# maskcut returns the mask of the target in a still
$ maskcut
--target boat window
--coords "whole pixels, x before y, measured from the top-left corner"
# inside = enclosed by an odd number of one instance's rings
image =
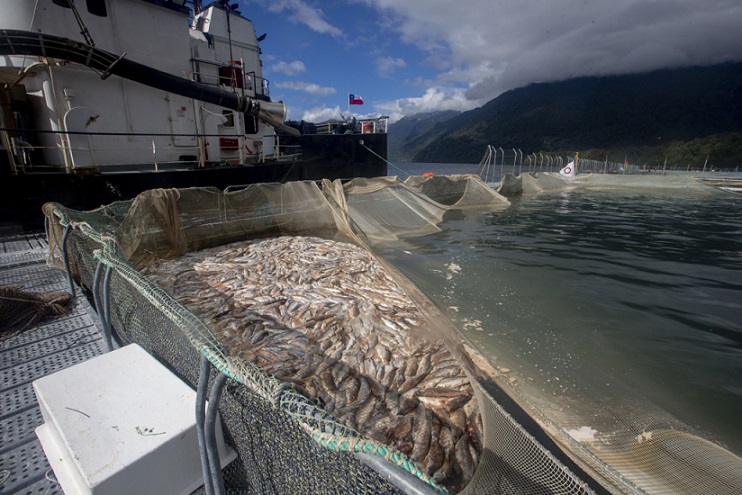
[[[251,115],[245,114],[245,134],[251,135],[253,134],[257,134],[258,130],[257,118]]]
[[[231,110],[223,110],[222,113],[223,115],[226,119],[225,124],[224,122],[223,127],[227,127],[231,128],[235,126],[234,119],[234,112]]]
[[[102,17],[107,17],[107,12],[105,2],[105,0],[86,0],[87,8],[88,12],[94,15]]]
[[[53,3],[59,6],[67,8],[71,8],[73,6],[70,4],[70,0],[52,0]]]

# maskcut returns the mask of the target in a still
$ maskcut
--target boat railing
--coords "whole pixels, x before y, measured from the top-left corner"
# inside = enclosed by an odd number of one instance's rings
[[[241,61],[231,61],[226,63],[197,58],[193,58],[193,75],[192,77],[194,81],[215,86],[219,86],[231,88],[235,91],[243,90],[246,96],[261,99],[270,97],[270,84],[268,80],[260,76],[254,71],[246,71]]]
[[[216,164],[238,165],[271,162],[296,161],[301,154],[300,145],[281,144],[279,135],[271,134],[252,141],[261,145],[247,144],[235,135],[211,134],[141,133],[46,131],[31,130],[20,133],[29,141],[10,136],[9,148],[0,144],[0,152],[7,153],[11,174],[55,173],[64,172],[81,174],[99,172],[158,171],[212,166]],[[263,142],[270,143],[271,153],[266,153],[262,146]],[[112,158],[126,156],[126,162]],[[217,154],[213,149],[214,145],[220,148]],[[11,129],[0,129],[1,133]]]
[[[316,133],[325,135],[330,134],[386,134],[388,130],[388,117],[382,116],[383,117],[364,119],[351,119],[344,121],[329,122],[316,125]]]

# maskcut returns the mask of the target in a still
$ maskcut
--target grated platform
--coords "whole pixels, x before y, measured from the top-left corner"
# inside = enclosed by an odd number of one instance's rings
[[[72,302],[71,312],[63,317],[46,319],[39,325],[0,341],[0,495],[19,494],[63,494],[62,489],[57,482],[34,430],[44,422],[31,384],[34,380],[102,354],[105,348],[101,337],[97,315],[86,299],[79,295]],[[44,234],[0,238],[0,285],[21,285],[24,290],[44,292],[68,290],[65,272],[47,267],[44,261],[48,247]]]

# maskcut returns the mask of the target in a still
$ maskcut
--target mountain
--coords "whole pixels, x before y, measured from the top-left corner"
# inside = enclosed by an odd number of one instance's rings
[[[475,163],[481,159],[488,144],[508,150],[519,149],[525,153],[542,152],[572,153],[579,150],[584,158],[593,153],[598,160],[614,154],[610,159],[622,161],[627,154],[633,163],[661,162],[664,157],[672,156],[678,166],[704,161],[706,151],[714,155],[708,162],[732,168],[742,162],[742,62],[714,66],[655,71],[650,73],[603,77],[583,77],[560,82],[534,84],[506,92],[481,107],[437,123],[417,135],[407,129],[404,138],[406,146],[403,156],[417,162],[452,162]],[[395,130],[396,124],[390,128],[390,141]]]
[[[441,111],[437,112],[420,113],[412,116],[405,117],[390,125],[388,133],[388,153],[391,161],[411,161],[415,153],[421,146],[416,139],[430,130],[434,125],[448,120],[460,114],[462,112],[454,111]]]

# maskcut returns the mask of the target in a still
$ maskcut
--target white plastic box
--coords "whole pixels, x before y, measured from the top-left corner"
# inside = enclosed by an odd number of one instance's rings
[[[33,384],[45,423],[36,429],[44,451],[65,494],[127,495],[134,494],[189,494],[204,483],[195,426],[195,407],[196,393],[138,345],[132,344],[37,380]],[[220,421],[216,420],[220,463],[225,467],[237,455],[224,444]]]

